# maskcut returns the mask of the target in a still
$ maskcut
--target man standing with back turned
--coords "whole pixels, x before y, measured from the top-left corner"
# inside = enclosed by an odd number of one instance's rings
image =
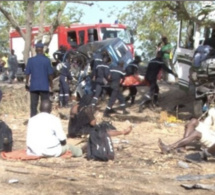
[[[60,156],[68,151],[70,151],[74,157],[78,157],[82,156],[82,149],[78,147],[68,144],[67,143],[66,136],[63,130],[62,125],[60,119],[55,116],[51,113],[52,109],[52,105],[50,101],[51,100],[45,100],[40,102],[40,112],[35,116],[29,119],[27,130],[26,144],[27,146],[27,154],[29,155],[33,155],[47,157],[56,157]]]
[[[49,86],[52,90],[53,86],[52,79],[53,72],[53,68],[52,68],[50,59],[45,56],[43,52],[43,47],[45,46],[41,43],[38,43],[35,45],[36,49],[36,56],[29,58],[27,64],[25,73],[26,75],[26,90],[30,90],[30,116],[32,117],[36,115],[37,113],[37,108],[39,100],[39,96],[41,98],[41,102],[43,100],[49,99]],[[29,84],[29,79],[30,81],[30,87]]]

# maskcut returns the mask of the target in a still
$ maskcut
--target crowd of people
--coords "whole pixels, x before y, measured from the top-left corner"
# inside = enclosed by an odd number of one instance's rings
[[[72,153],[74,157],[78,157],[82,155],[85,150],[86,146],[82,148],[77,147],[67,144],[66,137],[61,124],[60,119],[51,114],[52,104],[49,98],[50,92],[53,88],[53,75],[54,71],[50,59],[45,56],[43,52],[44,45],[41,43],[35,44],[36,52],[36,56],[29,58],[27,64],[25,72],[26,76],[26,88],[30,93],[30,119],[28,120],[27,131],[27,137],[26,141],[27,147],[27,154],[31,155],[44,156],[48,157],[52,156],[56,157],[61,155],[68,151]],[[87,94],[83,96],[78,104],[72,106],[70,112],[70,118],[68,126],[68,133],[67,137],[78,137],[82,135],[86,135],[90,133],[90,131],[95,130],[97,123],[94,115],[96,110],[94,109],[92,104],[93,96]],[[61,58],[58,59],[62,66],[59,70],[60,74],[59,79],[60,90],[59,95],[59,105],[64,107],[69,105],[69,89],[68,85],[65,87],[67,83],[67,79],[72,79],[70,74],[69,76],[69,64],[66,59],[64,64],[62,61],[62,55],[59,55]],[[122,131],[107,129],[109,136],[126,135],[130,133],[133,127],[129,126],[126,130]],[[40,112],[37,111],[40,98]]]
[[[18,70],[18,64],[17,57],[14,50],[13,49],[9,52],[11,53],[7,53],[1,54],[0,59],[0,68],[1,80],[4,81],[8,81],[9,84],[11,84],[13,83],[15,78],[16,78],[17,68]]]
[[[79,136],[90,134],[90,132],[95,130],[97,123],[95,116],[97,103],[102,93],[106,93],[107,85],[109,85],[110,97],[104,112],[104,117],[109,117],[109,114],[117,112],[112,108],[118,98],[123,114],[127,114],[129,113],[126,109],[126,100],[122,94],[121,85],[126,75],[132,75],[137,74],[140,59],[136,58],[133,62],[129,64],[124,72],[124,62],[120,60],[116,67],[110,67],[110,59],[106,51],[102,51],[100,55],[96,54],[96,58],[92,62],[92,75],[91,77],[94,84],[92,88],[92,94],[85,94],[78,103],[72,106],[69,106],[69,89],[68,80],[72,80],[69,65],[69,59],[66,60],[64,47],[63,47],[53,54],[58,63],[59,69],[59,84],[60,88],[59,95],[59,107],[71,107],[69,120],[67,138],[81,137]],[[40,156],[59,156],[69,150],[75,155],[72,156],[81,156],[85,150],[67,144],[65,135],[63,132],[62,126],[58,118],[51,114],[51,103],[49,98],[50,93],[53,89],[53,78],[54,70],[48,57],[44,53],[44,45],[40,43],[35,44],[36,55],[28,59],[25,72],[26,76],[25,84],[26,90],[30,92],[30,119],[28,120],[27,133],[27,153]],[[133,127],[129,126],[128,129],[121,131],[115,129],[114,131],[107,129],[109,136],[126,135],[130,133]],[[136,95],[137,91],[136,87],[129,87],[129,98],[130,96],[134,104],[134,96]],[[40,99],[40,112],[37,111]]]
[[[128,96],[124,98],[122,84],[127,76],[134,76],[138,75],[139,64],[141,61],[140,57],[136,56],[133,62],[129,63],[124,70],[124,63],[121,59],[115,67],[109,65],[111,61],[109,54],[104,50],[94,54],[91,66],[92,93],[84,95],[79,102],[70,106],[69,103],[69,82],[72,78],[70,71],[70,66],[69,59],[66,58],[66,48],[62,46],[55,52],[53,56],[58,64],[57,69],[59,72],[59,107],[70,107],[70,114],[68,126],[68,132],[67,137],[70,138],[80,137],[83,135],[87,135],[94,131],[97,124],[97,121],[95,115],[100,98],[105,95],[109,94],[109,99],[103,114],[103,117],[108,117],[113,113],[117,113],[117,111],[113,109],[114,103],[118,100],[123,114],[129,114],[126,108],[126,102],[131,99],[131,104],[134,104],[136,93],[137,95],[137,90],[136,86],[128,86],[129,92]],[[51,114],[51,103],[49,99],[49,91],[52,91],[53,87],[53,75],[54,71],[50,59],[45,56],[43,51],[44,47],[42,43],[35,44],[36,52],[36,56],[29,58],[27,64],[25,72],[26,76],[26,88],[30,93],[30,118],[28,122],[27,133],[27,151],[29,154],[49,156],[60,156],[68,150],[76,154],[73,156],[81,156],[84,152],[83,148],[77,148],[66,144],[66,137],[63,132],[61,124],[59,120]],[[162,59],[163,52],[158,51],[155,59],[150,61],[147,69],[145,77],[150,85],[150,89],[146,96],[148,101],[158,100],[158,96],[159,88],[157,84],[157,74],[163,69],[169,73],[177,76],[173,71],[168,68],[168,64],[165,64]],[[130,125],[127,130],[120,131],[115,129],[115,131],[107,130],[109,136],[125,135],[129,134],[133,128]],[[41,100],[39,115],[37,110],[39,99]],[[144,96],[140,106],[142,112],[142,108],[145,103]]]
[[[30,92],[30,116],[27,127],[27,137],[26,141],[27,147],[27,154],[48,157],[56,157],[62,155],[67,151],[71,151],[74,157],[81,157],[86,150],[86,145],[82,148],[67,144],[67,138],[71,138],[80,137],[84,135],[89,135],[95,128],[98,123],[95,116],[97,112],[97,106],[101,97],[105,95],[109,94],[109,99],[103,113],[103,117],[109,117],[113,113],[118,113],[113,107],[118,99],[123,114],[129,114],[126,108],[127,103],[130,99],[132,104],[134,104],[137,91],[136,86],[128,86],[129,92],[128,96],[124,98],[122,82],[129,76],[137,76],[140,62],[140,58],[136,56],[133,62],[129,63],[124,70],[124,62],[120,60],[116,67],[110,66],[110,59],[108,54],[105,50],[94,54],[94,59],[91,63],[91,67],[92,93],[86,94],[77,102],[70,105],[69,96],[69,82],[73,79],[70,72],[70,67],[69,60],[64,55],[66,51],[64,47],[60,48],[54,55],[59,66],[59,84],[60,88],[59,95],[59,104],[60,108],[65,107],[70,108],[68,127],[68,135],[64,133],[60,119],[52,114],[52,103],[50,100],[50,93],[53,89],[53,77],[54,71],[50,60],[44,52],[44,45],[40,43],[35,44],[36,56],[29,58],[27,63],[25,72],[26,76],[26,82],[25,84],[26,90]],[[193,118],[185,127],[184,137],[177,142],[170,145],[165,145],[159,138],[158,145],[163,153],[167,153],[179,148],[184,148],[194,140],[198,140],[207,147],[202,154],[203,158],[213,155],[215,150],[214,134],[211,127],[214,126],[215,114],[215,110],[211,108],[207,117],[203,122]],[[171,59],[170,55],[171,51],[171,47],[168,42],[166,37],[162,37],[163,45],[161,44],[157,50],[155,58],[149,61],[144,79],[148,82],[149,91],[143,96],[139,108],[139,112],[142,112],[144,107],[150,103],[158,107],[158,101],[159,87],[157,83],[158,75],[162,70],[177,77],[175,71],[170,64]],[[115,127],[107,129],[109,136],[127,135],[133,130],[130,124],[125,130],[117,130]],[[11,55],[8,60],[8,68],[11,72],[11,79],[14,78],[16,59],[14,51],[11,51]],[[39,112],[38,114],[38,106],[40,101]]]

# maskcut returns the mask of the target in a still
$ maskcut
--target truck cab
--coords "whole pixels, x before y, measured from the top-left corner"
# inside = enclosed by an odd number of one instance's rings
[[[119,38],[108,38],[108,39],[101,41],[99,41],[91,42],[78,48],[77,51],[86,55],[89,55],[89,51],[91,54],[94,53],[100,52],[105,50],[109,54],[110,62],[110,66],[117,66],[118,63],[121,59],[124,63],[125,68],[132,60],[133,62],[133,56],[128,46]]]

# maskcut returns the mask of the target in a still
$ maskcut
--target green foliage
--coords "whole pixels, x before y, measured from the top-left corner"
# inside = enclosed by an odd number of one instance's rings
[[[201,14],[207,15],[211,8],[202,9],[202,2],[196,1],[135,1],[124,10],[124,11],[119,14],[120,22],[125,24],[129,26],[134,32],[136,40],[139,44],[137,49],[141,50],[144,56],[147,60],[155,56],[156,46],[160,41],[162,36],[167,36],[170,43],[175,46],[177,42],[178,29],[179,19],[190,19],[195,21],[200,24],[209,25],[210,21],[200,21],[197,17]]]
[[[170,42],[174,45],[176,44],[177,28],[177,22],[176,15],[169,10],[169,9],[165,7],[165,2],[161,1],[139,1],[134,3],[128,7],[125,13],[121,14],[120,17],[121,22],[126,24],[132,28],[135,33],[136,39],[140,44],[138,49],[141,50],[145,58],[149,59],[155,56],[156,46],[160,41],[162,36],[167,36]]]
[[[26,13],[28,2],[26,1],[1,1],[0,4],[16,21],[19,25],[20,27],[24,27],[26,23]],[[74,22],[80,22],[80,20],[83,14],[84,13],[71,3],[72,4],[67,4],[67,9],[65,9],[61,18],[60,19],[60,23],[66,25],[70,26],[69,25]],[[64,1],[43,1],[44,5],[44,11],[43,24],[46,25],[51,25],[52,22],[57,13],[58,9],[62,6],[63,2]],[[1,42],[0,44],[6,43],[8,48],[9,46],[9,31],[10,27],[12,27],[10,22],[6,19],[2,13],[0,12],[1,27],[0,28],[1,29],[0,36]],[[36,1],[34,7],[34,20],[32,26],[38,26],[39,24],[39,17],[41,13],[40,6],[40,1]]]
[[[8,33],[9,29],[8,26],[3,26],[1,27],[0,28],[0,49],[1,53],[3,53],[8,50],[9,42],[8,37]]]
[[[79,9],[75,6],[71,4],[67,4],[67,9],[65,9],[61,18],[60,19],[60,24],[69,25],[74,22],[80,22],[81,17],[83,14],[82,10],[77,10]],[[61,1],[53,2],[44,1],[44,24],[46,24],[47,25],[52,23],[53,19],[55,16],[59,8],[62,7],[62,3]],[[39,21],[38,22],[40,11],[38,6],[38,8],[34,10],[36,10],[35,15],[35,22],[33,23],[37,24]]]

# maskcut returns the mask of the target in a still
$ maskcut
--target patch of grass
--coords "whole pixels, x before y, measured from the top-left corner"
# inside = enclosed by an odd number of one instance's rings
[[[18,89],[14,89],[10,88],[11,89],[3,89],[3,97],[0,106],[0,115],[6,114],[13,115],[15,116],[13,117],[17,117],[20,115],[27,114],[25,113],[29,112],[29,101],[30,103],[29,93],[24,90],[26,89],[22,88]]]

